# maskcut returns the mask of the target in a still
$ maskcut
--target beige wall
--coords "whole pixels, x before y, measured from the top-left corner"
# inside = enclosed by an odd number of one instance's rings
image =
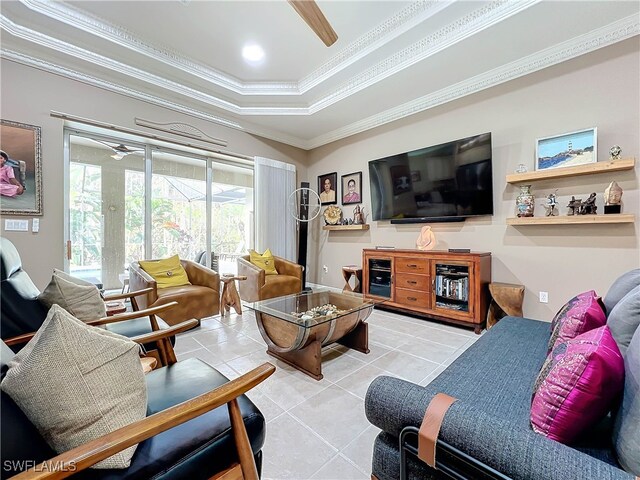
[[[78,82],[8,61],[2,60],[0,66],[1,95],[0,114],[3,119],[35,125],[42,127],[43,205],[44,214],[41,218],[39,233],[4,232],[4,215],[1,222],[0,232],[18,246],[26,270],[40,289],[47,285],[53,267],[62,268],[64,255],[63,218],[63,120],[50,117],[50,111],[54,110],[138,130],[145,130],[134,125],[134,116],[158,122],[183,122],[194,126],[214,137],[227,140],[230,151],[253,156],[257,155],[296,164],[298,179],[307,177],[305,162],[308,155],[305,151],[191,117]],[[159,135],[170,138],[170,133]]]
[[[617,143],[623,150],[623,157],[639,157],[640,58],[637,37],[627,41],[447,104],[312,151],[308,171],[311,184],[316,185],[318,175],[338,171],[338,176],[362,170],[365,212],[370,213],[368,161],[485,132],[492,131],[493,159],[494,216],[452,224],[431,224],[438,241],[436,249],[461,248],[492,252],[493,281],[524,284],[526,288],[524,311],[526,316],[549,320],[565,301],[575,294],[593,288],[603,296],[611,282],[623,272],[640,265],[639,242],[640,202],[638,186],[639,161],[636,170],[534,183],[532,190],[537,196],[536,215],[542,215],[542,197],[557,188],[562,215],[570,195],[586,198],[594,190],[598,195],[598,214],[603,212],[602,192],[614,178],[624,189],[623,212],[636,214],[636,224],[581,226],[547,226],[507,227],[504,219],[513,216],[518,188],[505,183],[505,176],[523,162],[533,169],[536,138],[592,127],[598,127],[598,159],[607,160],[609,147]],[[378,245],[413,248],[421,226],[399,226],[373,221],[369,232],[325,232],[317,221],[310,235],[309,275],[310,281],[335,286],[342,286],[341,265],[361,263],[361,249]],[[538,291],[549,291],[549,304],[538,303]],[[346,206],[343,210],[350,216],[354,206]],[[329,268],[326,274],[320,269],[324,264]]]

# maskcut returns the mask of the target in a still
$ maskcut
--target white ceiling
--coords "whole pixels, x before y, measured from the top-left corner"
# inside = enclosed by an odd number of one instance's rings
[[[326,47],[285,0],[259,1],[83,1],[63,2],[22,0],[2,3],[0,45],[3,58],[31,65],[218,123],[307,149],[313,148],[453,100],[640,34],[640,1],[539,1],[535,0],[479,1],[317,1],[339,38],[333,46]],[[249,65],[241,58],[242,47],[251,42],[260,44],[267,54],[260,65]]]

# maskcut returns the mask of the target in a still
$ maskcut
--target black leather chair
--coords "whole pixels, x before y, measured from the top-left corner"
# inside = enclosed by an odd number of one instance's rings
[[[41,475],[55,467],[59,470],[72,470],[75,478],[98,480],[131,479],[187,479],[192,480],[218,478],[221,473],[229,474],[223,478],[258,480],[261,469],[263,447],[266,431],[265,420],[259,409],[243,394],[276,371],[273,365],[266,363],[231,382],[216,370],[201,360],[194,358],[175,363],[175,356],[171,353],[173,360],[170,365],[154,370],[146,375],[148,403],[147,418],[124,427],[117,431],[57,456],[20,409],[7,394],[1,392],[0,419],[3,467],[0,471],[0,478],[5,479],[22,472],[20,478],[49,478]],[[124,469],[86,469],[92,465],[140,441],[129,468]],[[168,329],[133,338],[137,342],[159,341],[196,325],[197,321],[193,319]],[[3,379],[13,353],[3,341],[1,348],[1,374]],[[48,461],[45,469],[39,464]]]
[[[0,337],[4,339],[36,331],[44,321],[48,310],[37,298],[40,292],[28,275],[23,269],[20,256],[14,244],[4,237],[0,237]],[[142,318],[117,321],[127,315],[111,317],[110,323],[103,322],[108,330],[128,337],[132,337],[145,334],[155,330],[168,328],[167,324],[160,318],[155,317],[153,313],[151,317],[144,316],[144,311],[140,311]],[[131,292],[124,294],[120,294],[104,298],[108,300],[131,298],[135,303],[135,297],[145,292]]]

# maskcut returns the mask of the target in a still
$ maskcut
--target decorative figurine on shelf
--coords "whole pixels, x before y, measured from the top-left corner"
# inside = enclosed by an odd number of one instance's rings
[[[623,189],[613,180],[605,190],[604,195],[605,204],[604,209],[604,214],[617,214],[621,212],[621,198],[623,193]]]
[[[612,161],[616,161],[621,159],[621,155],[622,151],[620,146],[616,145],[615,145],[611,147],[609,152],[610,156],[609,160]]]
[[[528,169],[526,165],[521,163],[522,164],[518,164],[517,169],[516,167],[515,173],[524,173],[528,172]]]
[[[431,250],[436,246],[436,240],[435,235],[432,230],[430,226],[423,226],[421,231],[416,241],[416,245],[418,250],[424,250],[422,251]]]
[[[364,207],[360,207],[360,205],[357,205],[354,209],[353,224],[358,225],[364,225],[366,222],[366,217],[364,213]]]
[[[569,209],[567,213],[568,216],[577,215],[579,214],[582,203],[582,199],[577,199],[573,195],[567,207]]]
[[[341,221],[342,217],[342,210],[335,205],[331,205],[324,210],[323,214],[325,221],[326,225],[339,225],[343,222]]]
[[[585,202],[581,204],[580,208],[578,213],[582,215],[597,214],[597,207],[595,203],[596,201],[596,194],[594,191]]]
[[[557,196],[556,198],[557,189],[555,192],[551,193],[547,196],[547,203],[542,205],[544,206],[546,212],[545,216],[557,216],[558,212],[556,208],[557,204]]]

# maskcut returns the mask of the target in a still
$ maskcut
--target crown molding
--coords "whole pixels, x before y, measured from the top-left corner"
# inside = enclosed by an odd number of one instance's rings
[[[147,43],[125,29],[63,2],[31,0],[19,0],[27,7],[32,10],[170,66],[174,68],[241,95],[281,96],[286,95],[300,96],[328,80],[336,74],[377,49],[451,5],[455,0],[421,0],[414,2],[353,42],[310,74],[299,81],[287,82],[245,82],[201,64],[178,53],[165,46],[155,46]],[[450,24],[444,28],[396,54],[342,85],[340,95],[330,95],[313,102],[308,113],[313,113],[339,100],[355,93],[445,48],[501,21],[539,2],[541,0],[523,0],[516,2],[496,0]],[[256,109],[242,114],[296,114],[289,109],[281,112]],[[376,72],[384,71],[385,64],[395,65],[395,69],[385,75],[376,75]],[[298,114],[306,114],[298,109]]]
[[[618,21],[520,59],[401,105],[314,138],[307,142],[307,149],[313,149],[386,124],[449,102],[572,59],[630,38],[640,34],[640,21],[637,15],[631,15]]]
[[[333,90],[330,94],[312,103],[309,107],[311,115],[329,106],[396,74],[405,69],[508,18],[521,12],[540,2],[540,0],[523,0],[515,2],[494,1],[468,14],[449,24],[428,36],[399,51],[353,77]]]
[[[309,150],[386,124],[520,77],[627,39],[640,34],[640,22],[636,14],[625,18],[583,35],[515,61],[404,104],[311,139],[306,140],[244,121],[241,124],[234,120],[209,114],[196,109],[111,82],[40,59],[6,49],[0,50],[1,56],[6,59],[75,80],[217,124],[267,138],[303,149]]]
[[[19,25],[2,15],[0,26],[13,35],[99,66],[109,68],[117,72],[185,96],[197,101],[225,110],[236,115],[312,115],[421,61],[467,38],[536,4],[540,0],[524,0],[517,2],[494,1],[446,26],[436,32],[405,48],[355,76],[325,96],[315,100],[310,105],[298,106],[243,106],[156,75],[54,38]],[[398,20],[390,19],[391,24],[398,24],[410,29],[407,19],[413,16],[413,10]],[[411,6],[425,5],[423,16],[434,12],[433,2],[416,2]],[[50,2],[34,2],[34,0],[20,0],[26,3],[51,7]],[[365,43],[370,46],[374,46],[374,34]],[[69,9],[66,5],[56,3],[56,8]],[[398,32],[399,26],[391,29]]]
[[[330,78],[362,57],[452,4],[454,0],[419,0],[414,2],[353,42],[331,59],[300,81],[282,82],[244,82],[237,78],[223,73],[178,53],[166,46],[153,46],[122,27],[108,22],[83,10],[71,6],[62,2],[47,0],[19,0],[29,9],[148,57],[189,74],[241,95],[301,95]]]

